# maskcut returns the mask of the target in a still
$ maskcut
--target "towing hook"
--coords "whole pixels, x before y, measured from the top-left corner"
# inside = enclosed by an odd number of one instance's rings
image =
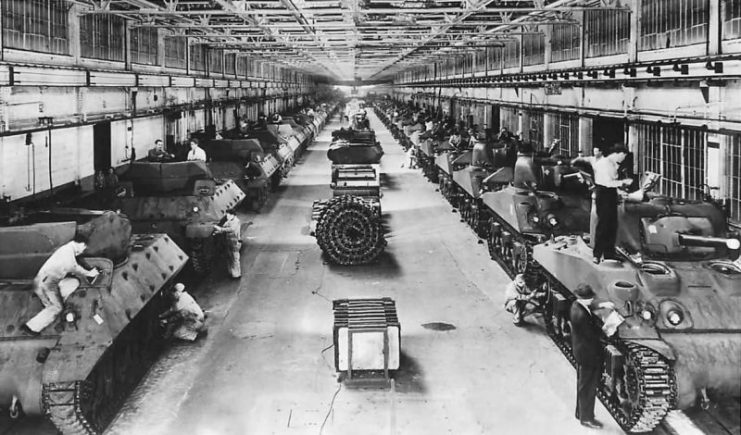
[[[21,412],[22,408],[19,401],[17,396],[13,395],[12,397],[11,404],[9,408],[9,417],[14,420],[18,419],[21,415]]]
[[[707,393],[707,389],[705,388],[701,388],[700,391],[700,405],[701,409],[706,410],[707,410],[711,407],[712,403],[712,402]]]

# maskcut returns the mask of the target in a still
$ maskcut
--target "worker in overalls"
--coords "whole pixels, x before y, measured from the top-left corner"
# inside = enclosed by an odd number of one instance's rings
[[[168,339],[172,337],[187,341],[195,341],[199,333],[205,331],[205,315],[203,311],[191,295],[185,292],[185,285],[181,283],[177,283],[173,288],[171,295],[172,301],[170,308],[166,311],[159,315],[160,321],[165,330],[164,336]]]
[[[229,275],[233,278],[236,279],[241,277],[241,261],[240,254],[242,242],[241,239],[241,223],[233,209],[226,211],[225,216],[222,220],[221,225],[214,225],[214,234],[218,234],[223,235],[223,241],[225,246],[227,259],[227,267]]]
[[[48,326],[55,321],[57,317],[63,310],[63,298],[60,291],[60,282],[70,274],[74,274],[94,279],[100,272],[94,268],[90,270],[86,269],[77,263],[76,257],[82,254],[87,247],[85,240],[76,235],[73,240],[61,246],[47,259],[38,272],[34,280],[34,292],[40,299],[44,308],[23,326],[24,331],[33,335],[37,335]]]

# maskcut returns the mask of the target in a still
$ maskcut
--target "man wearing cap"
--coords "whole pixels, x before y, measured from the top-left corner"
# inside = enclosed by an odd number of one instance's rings
[[[545,296],[545,292],[530,289],[527,285],[523,274],[518,274],[512,282],[508,284],[505,290],[505,301],[504,306],[507,311],[513,314],[513,323],[518,326],[523,325],[525,316],[537,311],[541,308],[540,299]]]
[[[581,284],[573,291],[577,298],[572,304],[570,310],[571,334],[573,354],[577,365],[577,399],[575,416],[583,426],[590,428],[601,428],[602,424],[594,418],[594,408],[596,395],[601,376],[603,360],[603,347],[601,341],[602,332],[600,327],[596,322],[593,310],[601,308],[614,308],[612,302],[594,303],[595,294],[591,286],[587,284]]]
[[[205,317],[201,308],[196,302],[191,295],[185,292],[185,286],[181,283],[176,283],[171,294],[172,300],[172,304],[170,308],[159,316],[166,329],[165,334],[166,338],[174,337],[186,341],[195,341],[199,333],[205,330]]]

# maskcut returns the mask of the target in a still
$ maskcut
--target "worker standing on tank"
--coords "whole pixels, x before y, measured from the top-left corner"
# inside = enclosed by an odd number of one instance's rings
[[[513,323],[517,326],[524,324],[524,317],[541,309],[542,305],[541,301],[546,292],[530,289],[527,285],[525,279],[524,274],[518,274],[513,281],[508,284],[505,290],[505,300],[504,304],[505,310],[513,314]]]
[[[214,225],[214,234],[223,234],[228,262],[227,265],[228,272],[232,278],[236,279],[241,277],[241,262],[240,253],[242,244],[241,233],[241,223],[237,216],[234,209],[228,209],[220,225]]]
[[[86,241],[81,236],[76,236],[73,240],[61,246],[47,259],[38,272],[34,280],[34,292],[40,299],[44,308],[22,327],[25,331],[33,335],[37,335],[54,321],[63,309],[63,299],[60,292],[59,283],[69,274],[76,274],[93,279],[99,275],[99,271],[95,268],[88,270],[77,263],[76,257],[82,254],[87,247]]]
[[[187,156],[187,161],[201,161],[205,162],[207,159],[206,153],[199,145],[198,139],[192,137],[189,142],[190,142],[190,150]]]
[[[627,149],[620,145],[612,148],[607,156],[597,161],[595,165],[595,204],[597,219],[593,252],[593,262],[598,265],[603,259],[617,259],[615,252],[615,246],[617,234],[617,223],[618,188],[630,186],[632,179],[618,179],[618,167],[627,155]]]
[[[577,398],[575,416],[583,426],[595,429],[602,427],[602,423],[596,420],[594,416],[595,399],[601,376],[603,360],[603,349],[601,341],[602,330],[595,321],[596,314],[592,310],[603,308],[608,309],[614,309],[614,305],[610,302],[594,303],[595,294],[591,286],[587,284],[579,284],[574,291],[577,298],[572,304],[570,310],[571,334],[573,355],[577,365]]]
[[[572,166],[576,163],[583,162],[589,164],[593,175],[595,171],[596,164],[603,156],[602,148],[594,147],[591,156],[583,156],[580,150],[578,156],[571,161]],[[597,220],[596,203],[596,192],[594,186],[589,186],[592,191],[591,195],[592,203],[591,201],[590,220],[590,238],[593,247],[595,241]]]
[[[172,300],[170,308],[159,316],[162,324],[165,328],[164,338],[169,338],[173,337],[187,341],[195,341],[199,333],[205,331],[205,316],[203,311],[191,295],[185,292],[185,285],[181,283],[177,283],[173,288],[171,295]]]

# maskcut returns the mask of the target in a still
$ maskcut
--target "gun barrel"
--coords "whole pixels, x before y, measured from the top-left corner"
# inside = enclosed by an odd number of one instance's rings
[[[741,243],[738,239],[707,236],[702,236],[683,234],[678,234],[677,240],[680,245],[685,246],[723,247],[734,250],[739,249]]]

